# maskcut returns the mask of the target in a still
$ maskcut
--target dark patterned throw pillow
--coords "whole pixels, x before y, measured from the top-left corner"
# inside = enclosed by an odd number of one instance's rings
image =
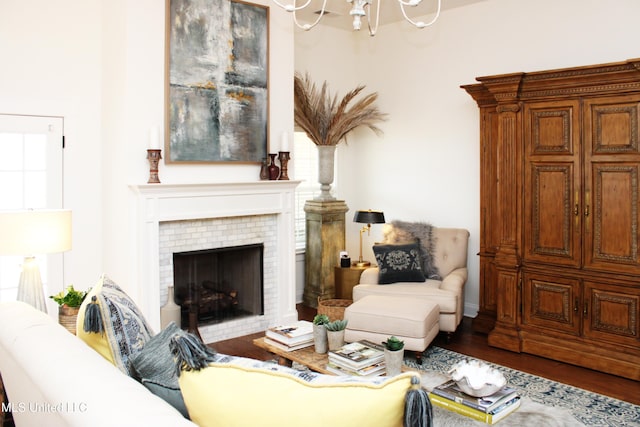
[[[418,243],[410,243],[406,244],[377,244],[372,247],[379,267],[379,284],[387,284],[399,282],[424,282],[426,279],[421,268],[420,249]]]
[[[433,234],[434,228],[431,224],[424,222],[411,222],[394,220],[383,229],[384,239],[383,243],[390,244],[396,244],[416,241],[419,245],[422,271],[427,279],[442,280],[437,267],[435,265],[434,255],[435,251],[435,238]]]

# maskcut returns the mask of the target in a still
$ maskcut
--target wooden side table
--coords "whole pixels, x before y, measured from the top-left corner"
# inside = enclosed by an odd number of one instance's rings
[[[353,266],[344,268],[336,266],[334,269],[335,293],[335,297],[339,299],[353,299],[352,292],[353,287],[358,284],[362,273],[367,267],[359,267]]]

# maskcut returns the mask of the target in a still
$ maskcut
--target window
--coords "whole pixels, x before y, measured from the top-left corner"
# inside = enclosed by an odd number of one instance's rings
[[[304,132],[294,132],[294,179],[302,181],[296,189],[295,224],[295,232],[296,248],[300,250],[305,248],[306,242],[306,218],[304,208],[305,202],[317,196],[320,192],[320,185],[318,181],[318,151],[314,143],[308,138]],[[331,190],[335,190],[335,185],[333,185]]]
[[[0,148],[2,152],[0,159],[0,210],[8,210],[54,208],[62,208],[62,132],[63,118],[4,115],[0,114]],[[18,284],[23,257],[17,256],[0,256],[0,301],[16,300]],[[48,292],[47,287],[51,277],[62,277],[62,255],[36,256],[41,272],[46,296],[56,292]]]

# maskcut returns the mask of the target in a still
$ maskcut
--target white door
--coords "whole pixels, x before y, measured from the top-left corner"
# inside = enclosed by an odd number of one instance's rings
[[[24,116],[0,114],[0,210],[63,208],[63,117]],[[44,292],[49,310],[56,307],[54,302],[50,305],[48,296],[63,290],[63,255],[59,254],[45,256],[35,254],[41,270]],[[21,269],[22,257],[0,256],[0,301],[16,300],[18,283]]]

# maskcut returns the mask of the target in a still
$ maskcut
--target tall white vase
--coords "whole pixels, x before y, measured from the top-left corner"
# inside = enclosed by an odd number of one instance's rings
[[[319,175],[318,180],[321,185],[321,192],[319,196],[314,199],[316,200],[335,200],[330,191],[334,178],[334,169],[335,153],[337,145],[317,145],[318,151],[318,165]]]
[[[161,309],[161,328],[164,329],[171,321],[175,322],[178,327],[181,327],[181,307],[175,303],[174,298],[174,286],[168,286],[168,297],[167,302]]]
[[[328,345],[327,330],[325,326],[321,325],[313,324],[314,344],[316,352],[322,354],[327,353]]]

